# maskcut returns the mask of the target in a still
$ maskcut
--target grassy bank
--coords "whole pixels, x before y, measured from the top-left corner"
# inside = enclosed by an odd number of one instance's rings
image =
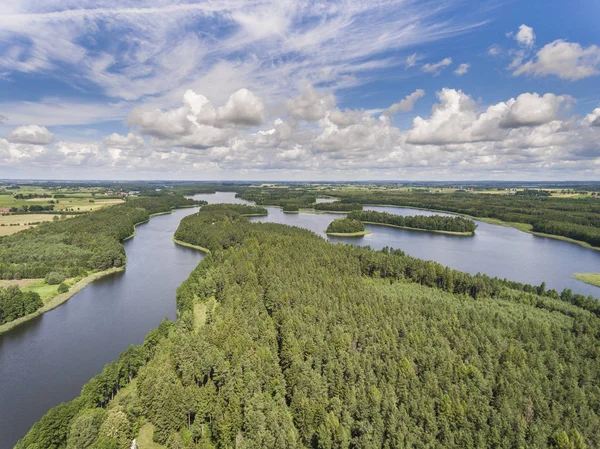
[[[210,253],[210,250],[203,247],[191,244],[178,240],[173,237],[173,242],[181,246],[192,248],[200,251],[206,254]]]
[[[21,324],[57,307],[65,302],[88,285],[90,283],[101,278],[124,270],[124,267],[119,267],[93,273],[83,278],[70,287],[68,292],[56,295],[46,302],[43,307],[31,314],[24,316],[0,326],[0,334],[8,331]],[[55,288],[59,286],[51,286]]]
[[[372,232],[368,230],[363,231],[351,233],[337,233],[333,232],[329,233],[325,233],[330,236],[345,237],[359,237],[370,234]]]
[[[597,287],[600,287],[600,273],[576,273],[571,276],[574,278],[581,281]]]

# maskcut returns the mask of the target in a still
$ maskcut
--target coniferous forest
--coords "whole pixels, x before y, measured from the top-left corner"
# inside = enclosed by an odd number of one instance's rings
[[[150,429],[157,447],[180,448],[409,448],[591,448],[600,446],[600,348],[600,319],[591,298],[574,299],[573,295],[478,275],[474,276],[406,256],[402,251],[387,249],[381,251],[330,243],[307,230],[270,223],[251,223],[235,211],[222,207],[185,217],[176,234],[176,239],[211,250],[177,292],[178,323],[165,322],[139,347],[132,347],[83,388],[81,396],[50,411],[18,444],[16,448],[126,448],[142,429]]]
[[[378,224],[383,224],[416,229],[451,232],[473,234],[477,226],[474,221],[458,216],[448,216],[434,215],[426,216],[422,215],[414,216],[403,216],[384,212],[368,211],[353,211],[346,217],[349,219],[358,220],[364,222]]]

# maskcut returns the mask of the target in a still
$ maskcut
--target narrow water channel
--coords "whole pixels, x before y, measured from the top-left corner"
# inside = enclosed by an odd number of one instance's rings
[[[198,211],[198,208],[176,210],[172,214],[153,217],[150,222],[137,227],[137,235],[125,243],[127,266],[125,271],[92,283],[64,304],[0,336],[0,449],[9,449],[51,408],[78,395],[83,384],[100,372],[105,364],[113,360],[131,344],[141,344],[148,332],[157,326],[164,317],[176,318],[175,292],[178,287],[202,259],[202,253],[173,243],[172,236],[182,218]]]

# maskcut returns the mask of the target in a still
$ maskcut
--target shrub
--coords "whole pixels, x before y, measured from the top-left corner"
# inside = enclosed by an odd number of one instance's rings
[[[53,272],[48,273],[45,278],[46,283],[50,285],[57,285],[63,283],[66,278],[65,274],[58,272],[53,271]]]
[[[65,293],[69,291],[69,286],[63,282],[58,286],[57,292],[63,294],[61,293]]]

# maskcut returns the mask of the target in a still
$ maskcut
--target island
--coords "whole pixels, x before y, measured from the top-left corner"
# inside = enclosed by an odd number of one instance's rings
[[[472,220],[457,216],[428,215],[404,216],[392,214],[384,212],[370,211],[353,211],[347,217],[347,219],[369,224],[382,225],[411,230],[434,232],[452,235],[465,236],[470,236],[474,235],[477,224]]]
[[[575,273],[574,275],[573,273],[573,278],[597,287],[600,287],[600,273]]]
[[[358,237],[366,235],[370,233],[370,231],[366,230],[362,222],[354,219],[343,218],[341,219],[337,219],[331,222],[327,228],[325,232],[327,235],[349,237]]]

